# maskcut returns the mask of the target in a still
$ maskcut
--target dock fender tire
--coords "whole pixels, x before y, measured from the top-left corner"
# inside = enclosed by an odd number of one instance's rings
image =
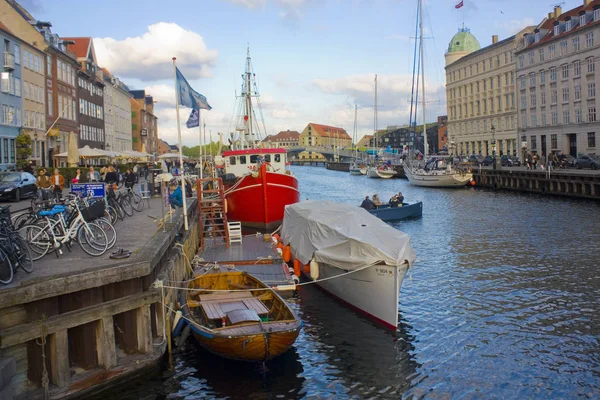
[[[224,198],[224,211],[226,215],[228,212],[228,202],[227,198]]]
[[[318,262],[313,259],[310,263],[310,275],[313,280],[318,280],[319,276],[319,266]]]

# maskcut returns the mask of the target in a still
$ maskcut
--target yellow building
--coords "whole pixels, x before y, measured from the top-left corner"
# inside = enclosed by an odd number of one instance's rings
[[[45,103],[46,99],[45,88],[45,84],[46,80],[44,67],[45,53],[23,41],[21,44],[22,75],[21,73],[22,87],[21,93],[23,101],[22,132],[28,134],[32,141],[31,146],[32,152],[29,158],[37,165],[45,165],[45,150],[46,110]]]
[[[312,123],[309,123],[304,129],[300,135],[299,140],[299,145],[301,146],[322,147],[331,149],[335,146],[344,148],[352,145],[352,139],[343,128],[341,128]]]

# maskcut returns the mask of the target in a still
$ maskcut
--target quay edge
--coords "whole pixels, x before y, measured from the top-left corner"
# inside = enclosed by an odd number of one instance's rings
[[[44,399],[42,383],[44,370],[40,338],[45,337],[45,365],[49,382],[50,399],[86,398],[152,371],[158,371],[163,362],[170,335],[163,339],[163,330],[168,333],[173,313],[165,320],[162,304],[163,292],[166,306],[176,309],[179,294],[177,289],[158,289],[153,287],[154,281],[180,282],[188,278],[190,270],[189,262],[197,252],[199,244],[199,228],[196,198],[190,198],[188,204],[189,231],[184,230],[181,208],[173,217],[171,223],[167,222],[164,230],[159,228],[132,261],[67,275],[58,275],[42,280],[33,280],[14,287],[0,289],[0,399]]]

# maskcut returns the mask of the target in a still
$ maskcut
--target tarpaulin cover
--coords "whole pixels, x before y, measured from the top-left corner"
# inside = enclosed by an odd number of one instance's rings
[[[416,255],[410,244],[410,239],[408,235],[390,226],[360,207],[326,201],[305,201],[286,206],[282,228],[282,240],[285,245],[290,244],[294,257],[305,265],[313,259],[345,270],[353,270],[369,265],[381,263],[395,267],[407,261],[412,268]]]

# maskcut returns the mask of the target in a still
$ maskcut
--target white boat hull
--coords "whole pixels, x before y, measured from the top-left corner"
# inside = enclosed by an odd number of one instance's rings
[[[431,172],[419,171],[412,171],[408,168],[405,168],[406,177],[411,185],[426,187],[448,188],[453,187],[463,187],[471,181],[473,176],[472,173],[462,173],[454,171],[435,171]]]
[[[366,168],[362,168],[361,167],[360,172],[362,175],[367,175],[368,169]]]
[[[393,170],[377,170],[377,174],[378,174],[380,178],[385,179],[389,179],[397,175],[398,174],[397,171]]]
[[[360,169],[353,169],[352,167],[349,171],[351,175],[363,175]]]
[[[408,268],[407,264],[397,266],[377,265],[337,278],[321,281],[326,278],[346,273],[347,271],[325,264],[319,263],[319,271],[318,284],[321,288],[360,313],[392,330],[396,330],[398,323],[398,308],[400,288]]]

